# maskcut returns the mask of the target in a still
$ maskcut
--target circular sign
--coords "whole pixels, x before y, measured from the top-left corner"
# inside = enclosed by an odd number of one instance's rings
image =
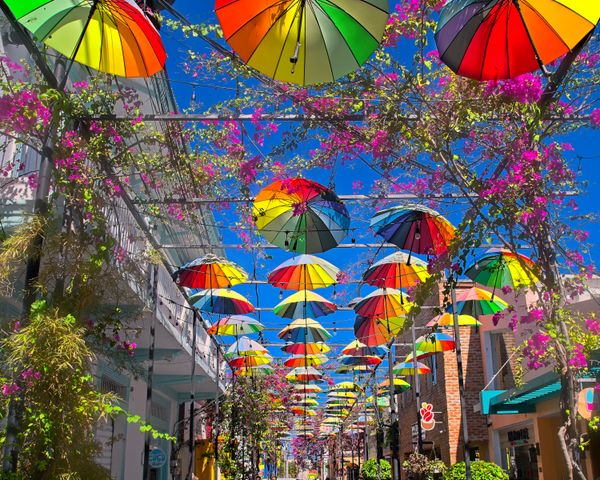
[[[149,456],[149,464],[150,468],[157,469],[161,468],[166,462],[166,455],[160,448],[155,448],[150,451]]]
[[[578,401],[578,412],[585,420],[590,420],[596,411],[600,410],[600,393],[597,389],[593,388],[587,388],[582,390],[579,394]]]

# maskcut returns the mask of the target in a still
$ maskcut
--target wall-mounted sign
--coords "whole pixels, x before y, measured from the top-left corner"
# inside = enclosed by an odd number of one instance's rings
[[[436,423],[433,410],[433,405],[425,402],[421,403],[420,415],[421,419],[420,420],[422,429],[425,431],[429,431],[434,429]]]
[[[149,462],[150,468],[154,469],[158,469],[162,467],[166,462],[166,455],[160,448],[155,448],[149,451]]]
[[[523,428],[521,429],[507,432],[508,441],[509,441],[511,445],[524,445],[530,443],[529,428]]]
[[[578,412],[584,419],[589,420],[591,419],[595,412],[600,411],[600,391],[593,387],[584,389],[579,393],[578,400]]]

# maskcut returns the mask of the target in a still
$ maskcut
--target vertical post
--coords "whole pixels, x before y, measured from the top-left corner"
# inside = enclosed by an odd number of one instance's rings
[[[464,453],[465,463],[465,472],[466,480],[471,480],[471,465],[470,450],[468,430],[467,408],[466,403],[462,359],[462,355],[457,307],[455,284],[453,280],[451,294],[455,340],[455,346],[457,361],[457,370],[461,412],[461,417],[463,432]]]
[[[398,442],[398,424],[396,412],[396,405],[394,387],[394,378],[393,369],[394,357],[393,352],[394,346],[392,342],[388,351],[388,377],[390,385],[389,387],[390,407],[390,417],[391,439],[390,447],[391,453],[392,480],[399,480]]]
[[[153,391],[154,358],[156,339],[156,321],[158,313],[158,265],[153,265],[152,272],[152,285],[151,290],[154,309],[153,308],[150,330],[149,362],[147,378],[146,409],[145,420],[149,422],[151,415],[151,408]],[[145,435],[144,450],[143,480],[149,480],[151,471],[149,460],[151,435],[147,432]]]
[[[214,438],[214,480],[218,480],[219,476],[218,458],[219,416],[219,384],[220,376],[219,378],[220,362],[220,351],[218,346],[215,342],[216,354],[216,380],[215,403],[215,416],[213,432]]]
[[[196,348],[197,334],[196,330],[197,326],[197,312],[194,308],[193,312],[192,325],[192,343],[191,347],[192,353],[191,379],[190,380],[191,387],[190,394],[190,414],[189,437],[190,444],[189,445],[189,450],[191,458],[190,461],[190,467],[188,470],[188,476],[196,469],[193,468],[195,460],[195,387],[194,383],[196,364]]]
[[[423,450],[422,445],[422,430],[420,414],[421,403],[420,398],[420,377],[418,373],[417,364],[416,341],[416,334],[415,329],[416,318],[413,318],[412,321],[411,331],[412,341],[413,364],[414,378],[415,398],[417,417],[417,431],[418,435],[417,442],[417,453],[421,454]]]

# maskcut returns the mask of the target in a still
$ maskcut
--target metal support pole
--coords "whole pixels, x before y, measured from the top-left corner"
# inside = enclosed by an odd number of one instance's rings
[[[462,359],[462,355],[457,307],[455,284],[453,282],[451,292],[454,329],[455,337],[455,346],[457,361],[457,370],[461,412],[461,417],[463,432],[464,453],[465,463],[465,472],[466,480],[471,480],[471,462],[469,441],[468,428],[467,408],[466,403]]]
[[[194,383],[196,364],[196,345],[197,335],[196,331],[197,325],[197,313],[195,309],[193,310],[192,329],[192,346],[191,344],[192,354],[191,379],[190,406],[189,444],[190,459],[187,477],[185,478],[191,478],[194,471],[195,443],[195,388]]]
[[[391,439],[390,446],[391,454],[392,480],[399,480],[400,468],[399,470],[398,447],[398,421],[396,411],[396,407],[394,387],[394,381],[393,366],[394,360],[393,349],[393,345],[390,345],[388,352],[388,375],[390,386],[390,423]]]
[[[156,323],[158,312],[158,265],[153,265],[152,270],[152,295],[154,307],[152,314],[150,329],[149,361],[147,379],[146,408],[145,421],[149,422],[151,415],[151,410],[153,391],[154,358],[156,339]],[[144,450],[143,480],[150,480],[151,469],[149,461],[150,449],[151,435],[148,431],[145,435]]]
[[[216,380],[215,403],[215,422],[213,430],[214,440],[214,480],[218,480],[219,476],[218,458],[219,456],[218,448],[219,427],[219,384],[220,376],[219,378],[220,362],[220,350],[217,344],[216,349]]]
[[[417,453],[421,454],[423,450],[422,445],[422,431],[420,411],[421,406],[420,393],[420,377],[418,373],[417,364],[416,341],[416,330],[415,326],[416,318],[413,318],[411,329],[412,342],[413,362],[414,378],[415,398],[417,417],[417,431],[418,435],[417,442]]]

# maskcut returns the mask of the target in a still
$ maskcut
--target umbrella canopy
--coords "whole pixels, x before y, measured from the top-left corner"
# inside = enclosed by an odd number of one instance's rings
[[[184,265],[173,273],[173,277],[178,285],[189,288],[196,289],[208,289],[227,288],[247,281],[248,277],[247,273],[239,266],[235,263],[211,254],[207,254]]]
[[[350,221],[347,209],[334,192],[315,182],[299,178],[294,178],[274,182],[260,191],[255,200],[253,207],[253,218],[260,234],[271,243],[289,251],[301,253],[317,253],[326,251],[338,245],[348,232]]]
[[[332,391],[327,394],[327,397],[332,398],[342,398],[357,399],[357,394],[351,391]]]
[[[284,361],[284,366],[288,367],[318,366],[328,361],[327,357],[319,355],[296,355]]]
[[[190,296],[189,301],[192,305],[202,311],[218,314],[233,315],[246,314],[254,311],[254,306],[242,295],[234,291],[226,289],[217,289],[213,290],[202,290]]]
[[[291,406],[290,409],[291,412],[296,415],[311,416],[316,416],[316,412],[314,410],[307,408],[299,406]],[[307,432],[306,435],[310,435],[310,432]]]
[[[368,372],[373,371],[366,365],[343,365],[334,370],[337,373],[353,373],[362,371],[364,372]]]
[[[492,80],[513,78],[524,73],[531,72],[554,61],[575,47],[596,25],[600,17],[600,3],[592,1],[562,0],[451,0],[442,10],[435,34],[435,40],[442,60],[457,74],[479,80]]]
[[[368,317],[385,318],[402,316],[406,314],[411,306],[405,294],[399,290],[391,288],[379,288],[357,302],[353,308],[357,315]]]
[[[347,355],[361,356],[364,355],[373,355],[381,357],[386,354],[388,350],[387,347],[379,346],[368,346],[356,339],[342,349],[342,354]]]
[[[389,15],[389,0],[355,0],[351,2],[340,0],[269,0],[258,2],[250,0],[216,0],[215,8],[225,39],[246,64],[276,80],[304,85],[331,82],[359,68],[380,44]]]
[[[279,338],[295,343],[302,343],[300,342],[310,343],[323,342],[331,338],[331,335],[320,323],[313,319],[309,318],[302,318],[295,320],[278,333]]]
[[[455,342],[453,337],[447,334],[440,332],[434,332],[420,337],[416,339],[415,344],[416,350],[423,352],[436,353],[447,351],[455,349]]]
[[[268,365],[264,364],[259,366],[253,367],[247,367],[237,368],[233,370],[234,375],[238,376],[257,377],[266,376],[272,374],[274,371],[272,367]]]
[[[300,406],[316,406],[319,404],[317,400],[313,398],[302,398],[304,399],[293,400],[293,404]]]
[[[534,264],[532,260],[525,256],[520,254],[515,254],[507,250],[501,249],[492,250],[487,252],[465,271],[465,275],[474,281],[482,285],[492,288],[494,292],[502,287],[509,286],[512,288],[516,288],[529,285],[538,281],[537,277],[533,273]]]
[[[323,343],[303,343],[288,343],[283,347],[280,348],[285,352],[291,354],[299,354],[303,355],[308,354],[323,354],[328,352],[331,350],[330,347]]]
[[[358,392],[362,392],[363,388],[359,385],[353,382],[345,381],[343,382],[337,383],[330,387],[329,391],[337,391]]]
[[[294,384],[293,389],[295,393],[299,392],[314,393],[320,393],[323,391],[322,388],[316,385],[308,384],[305,385],[295,385]]]
[[[381,363],[382,359],[377,356],[371,356],[367,355],[363,356],[354,356],[344,355],[339,358],[339,362],[343,365],[351,366],[362,365],[377,365]]]
[[[410,384],[404,380],[399,378],[394,378],[393,382],[394,388],[394,393],[398,394],[406,391],[411,388]],[[384,393],[389,390],[390,382],[388,378],[378,384],[379,389],[380,389],[378,393]]]
[[[403,330],[405,321],[405,317],[393,317],[385,319],[381,318],[356,316],[354,327],[355,336],[363,343],[368,346],[376,346],[386,344]]]
[[[303,382],[317,380],[321,380],[323,376],[321,372],[312,367],[296,367],[289,372],[286,376],[287,380],[294,381]]]
[[[427,325],[428,326],[453,327],[454,325],[454,319],[452,314],[447,312],[433,318]],[[481,326],[481,322],[480,322],[475,318],[469,315],[458,315],[458,326],[472,326],[477,327]]]
[[[482,315],[492,315],[500,312],[508,308],[508,304],[503,300],[486,290],[475,287],[469,289],[460,293],[457,299],[457,314],[468,315],[475,317]],[[452,313],[452,305],[448,305],[446,311]]]
[[[401,252],[394,252],[375,263],[364,272],[363,279],[368,284],[382,288],[385,287],[399,289],[411,287],[419,283],[426,281],[430,275],[427,269],[427,263],[417,258],[411,258],[408,254]]]
[[[393,373],[401,376],[414,375],[415,373],[415,366],[414,362],[402,362],[393,367]],[[431,372],[431,369],[426,365],[420,362],[416,362],[416,373],[419,375],[429,373]]]
[[[281,317],[293,319],[309,317],[318,317],[328,315],[338,310],[336,305],[318,294],[307,290],[302,290],[293,294],[276,305],[273,310],[275,314]]]
[[[221,318],[210,327],[207,331],[209,335],[230,336],[234,336],[245,335],[259,332],[263,330],[264,326],[257,320],[247,316],[241,315],[235,315]]]
[[[370,225],[376,234],[381,236],[387,241],[404,250],[419,254],[433,254],[438,255],[447,251],[449,245],[455,233],[455,227],[436,211],[420,205],[407,205],[394,207],[379,211],[372,217]]]
[[[233,357],[228,359],[228,363],[231,368],[249,368],[268,364],[272,361],[272,357],[267,354],[252,354],[247,356]]]
[[[159,33],[134,0],[4,0],[17,20],[31,32],[36,40],[42,41],[47,45],[70,59],[99,71],[124,77],[148,77],[162,70],[166,59],[166,53]]]
[[[227,358],[231,358],[239,356],[258,355],[266,354],[268,351],[264,346],[257,342],[245,336],[243,336],[231,345],[227,350],[224,355]]]
[[[434,353],[430,351],[426,351],[418,350],[417,348],[416,353],[417,360],[420,360],[429,357],[430,357],[435,354]],[[405,357],[405,362],[411,362],[413,358],[413,352],[411,352]]]
[[[294,290],[310,290],[327,287],[337,283],[337,277],[340,272],[338,268],[325,260],[313,255],[306,254],[302,254],[285,261],[268,274],[268,282],[275,287],[283,289]]]

